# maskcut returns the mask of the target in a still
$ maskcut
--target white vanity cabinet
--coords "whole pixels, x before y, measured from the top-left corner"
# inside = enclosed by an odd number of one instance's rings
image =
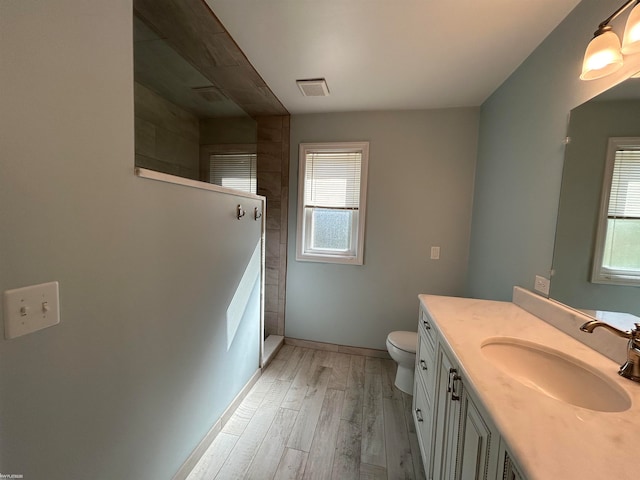
[[[420,314],[413,406],[413,413],[424,465],[428,480],[494,480],[502,477],[498,467],[499,447],[499,437],[494,426],[487,420],[488,416],[480,409],[471,392],[466,388],[455,358],[441,338],[436,326],[422,308]],[[515,480],[525,480],[517,477],[509,477]]]
[[[500,475],[498,478],[502,480],[525,480],[525,478],[520,472],[519,468],[510,456],[503,441],[501,442],[499,455],[500,461]]]

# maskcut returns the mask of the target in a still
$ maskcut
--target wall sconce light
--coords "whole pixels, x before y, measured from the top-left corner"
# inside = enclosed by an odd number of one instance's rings
[[[600,24],[586,50],[580,80],[591,80],[604,77],[620,69],[624,62],[623,55],[630,55],[640,53],[640,0],[629,0],[618,9],[610,16]],[[636,5],[631,11],[626,24],[622,44],[610,25],[612,21],[634,4]]]

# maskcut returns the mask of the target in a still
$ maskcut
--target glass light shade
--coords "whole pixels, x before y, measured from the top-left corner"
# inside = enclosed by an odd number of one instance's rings
[[[586,49],[583,65],[582,73],[579,77],[583,80],[591,80],[601,78],[614,72],[622,66],[623,62],[620,41],[617,35],[611,31],[608,31],[593,38]]]
[[[622,45],[622,53],[626,55],[640,53],[640,4],[637,4],[631,11],[626,24]]]

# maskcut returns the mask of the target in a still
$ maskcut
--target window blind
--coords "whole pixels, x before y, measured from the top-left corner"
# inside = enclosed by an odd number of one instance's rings
[[[256,194],[257,190],[257,176],[256,153],[235,153],[231,154],[210,154],[209,171],[210,183],[229,188],[236,189]]]
[[[358,151],[348,152],[307,152],[305,160],[305,207],[317,207],[333,209],[355,210],[359,208],[362,152]]]
[[[608,211],[608,218],[617,218],[640,219],[640,150],[616,150],[615,157]]]

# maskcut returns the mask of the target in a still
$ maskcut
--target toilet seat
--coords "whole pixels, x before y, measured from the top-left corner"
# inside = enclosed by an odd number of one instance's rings
[[[394,331],[388,334],[388,339],[389,343],[395,347],[405,352],[415,354],[417,345],[417,332],[401,331]]]

